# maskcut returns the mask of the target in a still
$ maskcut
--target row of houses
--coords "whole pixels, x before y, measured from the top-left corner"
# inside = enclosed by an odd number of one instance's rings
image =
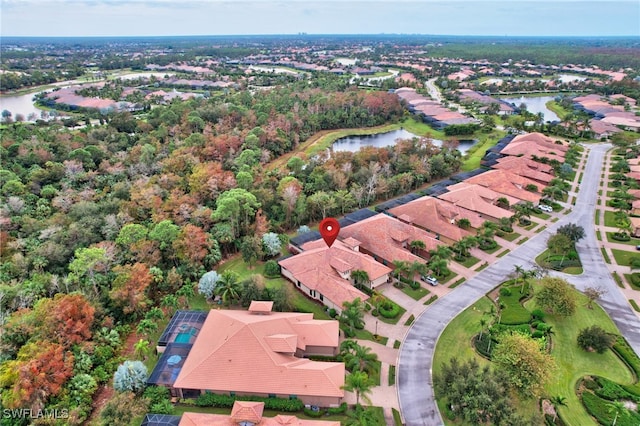
[[[168,387],[175,398],[194,398],[206,392],[246,397],[250,396],[300,399],[304,404],[326,407],[341,405],[344,397],[345,367],[343,362],[321,362],[308,359],[313,356],[333,357],[339,352],[340,335],[338,322],[333,320],[317,320],[307,313],[273,312],[273,302],[253,301],[248,310],[177,311],[158,341],[159,361],[148,380],[148,384]],[[344,218],[338,240],[329,248],[315,233],[307,233],[291,240],[292,256],[279,261],[282,273],[303,294],[339,312],[344,302],[359,298],[366,300],[368,295],[354,286],[353,271],[366,271],[370,280],[363,285],[372,290],[389,281],[394,261],[425,262],[431,251],[470,235],[474,229],[463,229],[455,224],[462,218],[468,219],[472,228],[479,228],[486,219],[496,221],[514,213],[497,205],[501,197],[513,203],[539,199],[539,194],[521,188],[533,181],[542,189],[552,170],[531,160],[531,155],[542,156],[551,144],[561,154],[564,148],[542,135],[532,134],[515,138],[503,151],[513,145],[527,144],[530,155],[507,154],[494,168],[447,187],[440,196],[408,197],[406,202],[379,214],[369,211]],[[216,418],[187,413],[175,425],[239,424],[246,415],[259,417],[260,403],[236,403],[231,415]],[[268,420],[272,425],[282,424],[317,425],[287,416]]]
[[[497,113],[500,115],[511,115],[516,113],[515,108],[506,102],[470,89],[459,89],[457,92],[461,103],[478,103],[484,106],[480,109],[484,111],[491,105],[495,103],[498,107]]]
[[[369,277],[369,282],[362,284],[372,291],[390,280],[394,261],[425,262],[429,259],[429,252],[442,245],[449,245],[475,233],[486,221],[498,222],[502,217],[510,218],[515,213],[499,205],[513,205],[524,202],[540,203],[542,192],[553,178],[552,166],[532,160],[543,158],[563,160],[568,146],[539,133],[531,133],[517,136],[500,151],[500,156],[490,169],[448,186],[436,196],[410,197],[401,204],[392,203],[380,213],[343,227],[336,242],[329,248],[316,233],[291,239],[290,250],[294,255],[279,261],[282,273],[302,293],[339,313],[344,302],[351,302],[357,297],[365,300],[369,297],[354,286],[353,270],[364,270]],[[467,230],[458,225],[464,218],[470,226]],[[411,244],[417,240],[422,244]]]
[[[409,111],[422,117],[423,120],[436,128],[443,128],[449,125],[472,124],[478,121],[466,116],[456,111],[452,111],[446,108],[436,101],[430,99],[418,93],[414,88],[398,88],[394,92],[400,99],[406,103]]]
[[[623,95],[612,95],[607,98],[597,94],[591,94],[589,95],[577,97],[573,99],[575,109],[585,112],[594,117],[589,123],[592,131],[599,137],[608,137],[625,129],[638,131],[640,128],[640,117],[635,114],[632,110],[636,108],[636,100]]]

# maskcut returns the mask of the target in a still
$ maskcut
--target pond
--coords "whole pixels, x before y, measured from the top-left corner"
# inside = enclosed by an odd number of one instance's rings
[[[410,139],[418,136],[404,129],[400,129],[389,132],[369,135],[355,135],[337,139],[332,146],[332,151],[337,152],[346,151],[355,152],[364,146],[372,146],[378,148],[390,146],[395,146],[397,139]],[[478,141],[474,140],[461,140],[458,149],[463,154]],[[434,144],[438,146],[442,145],[442,140],[433,139]]]
[[[528,111],[535,114],[542,112],[545,122],[556,121],[561,121],[557,115],[546,107],[546,103],[555,99],[555,96],[529,97],[522,96],[518,98],[502,98],[502,100],[513,104],[518,108],[523,102],[527,107]]]
[[[0,110],[7,110],[11,112],[11,117],[14,121],[17,115],[21,115],[25,121],[34,121],[41,118],[41,110],[34,105],[33,98],[37,93],[30,93],[28,94],[18,95],[0,96]]]

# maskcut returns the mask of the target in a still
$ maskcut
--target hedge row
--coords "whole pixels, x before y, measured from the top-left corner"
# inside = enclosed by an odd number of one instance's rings
[[[625,399],[632,400],[636,402],[640,402],[640,393],[634,393],[630,392],[617,383],[603,377],[597,376],[596,375],[595,379],[599,386],[595,393],[602,398],[613,401],[621,399]]]
[[[277,398],[267,398],[255,396],[233,396],[222,394],[216,394],[209,392],[200,395],[196,400],[196,405],[202,407],[218,407],[231,408],[236,400],[245,401],[265,402],[265,409],[269,409],[278,411],[293,412],[301,411],[304,407],[304,403],[300,400],[296,398],[291,399]]]
[[[585,408],[592,416],[596,418],[599,423],[603,425],[612,425],[614,417],[614,414],[610,411],[611,407],[611,402],[601,398],[590,392],[583,392],[582,397],[582,401]],[[626,409],[623,414],[617,417],[615,425],[619,426],[637,426],[640,422],[640,414]]]
[[[400,306],[390,301],[385,301],[380,305],[378,310],[379,314],[385,318],[390,319],[396,318],[400,312]]]

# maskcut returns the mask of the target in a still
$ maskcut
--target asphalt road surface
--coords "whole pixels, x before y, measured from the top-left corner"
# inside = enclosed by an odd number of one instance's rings
[[[604,155],[611,145],[592,145],[575,205],[570,213],[500,259],[454,290],[444,298],[439,299],[427,308],[416,320],[408,332],[399,352],[397,385],[400,407],[407,426],[444,424],[435,402],[431,371],[436,342],[447,324],[455,317],[508,277],[514,271],[516,264],[530,270],[535,264],[535,257],[546,249],[546,240],[561,226],[568,223],[576,223],[584,227],[587,236],[576,245],[585,272],[578,276],[558,273],[581,290],[587,287],[602,287],[607,291],[598,302],[606,310],[635,351],[640,354],[640,322],[614,281],[602,257],[594,230],[594,212]]]

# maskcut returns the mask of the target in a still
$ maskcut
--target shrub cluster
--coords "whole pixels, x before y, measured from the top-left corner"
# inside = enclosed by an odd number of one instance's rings
[[[378,311],[381,316],[388,319],[392,319],[398,316],[400,312],[400,306],[388,300],[385,300],[379,307]]]
[[[291,399],[277,398],[267,398],[255,396],[232,396],[224,394],[216,394],[209,392],[200,395],[196,400],[196,405],[202,407],[207,407],[211,406],[228,408],[232,407],[235,400],[263,402],[265,403],[265,409],[288,412],[296,412],[301,411],[304,407],[304,403],[300,400],[296,398]]]

